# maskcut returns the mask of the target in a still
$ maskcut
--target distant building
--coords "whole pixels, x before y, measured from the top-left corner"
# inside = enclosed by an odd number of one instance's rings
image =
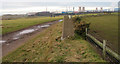
[[[85,12],[85,8],[84,6],[82,11]]]
[[[114,8],[114,12],[116,12],[120,11],[120,8]]]
[[[78,10],[80,13],[82,10],[82,8],[80,6]]]
[[[79,7],[78,12],[85,12],[85,7]]]
[[[74,11],[74,13],[80,13],[78,11]]]
[[[39,12],[34,15],[39,16],[51,16],[53,14],[49,12]]]
[[[73,11],[69,11],[66,13],[73,13]]]
[[[36,16],[34,15],[38,12],[31,12],[26,14],[28,15],[26,16]]]
[[[62,14],[68,13],[63,11],[62,10]]]
[[[75,8],[76,7],[73,7],[73,13]]]
[[[96,12],[98,12],[98,8],[96,8]]]
[[[35,12],[27,13],[28,16],[53,16],[55,14],[48,12],[44,11],[46,12]]]
[[[103,12],[103,8],[101,7],[100,11]]]

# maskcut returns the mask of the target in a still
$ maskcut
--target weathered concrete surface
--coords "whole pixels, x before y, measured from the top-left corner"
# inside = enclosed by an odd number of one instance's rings
[[[62,35],[62,39],[65,39],[63,38],[74,36],[74,24],[72,18],[72,16],[68,15],[70,16],[64,16],[63,29]]]

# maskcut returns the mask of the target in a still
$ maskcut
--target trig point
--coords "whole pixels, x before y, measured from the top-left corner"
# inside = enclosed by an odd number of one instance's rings
[[[72,17],[71,15],[66,15],[68,16],[64,16],[63,28],[62,35],[61,39],[63,40],[64,39],[67,37],[74,36],[74,26],[73,22]]]

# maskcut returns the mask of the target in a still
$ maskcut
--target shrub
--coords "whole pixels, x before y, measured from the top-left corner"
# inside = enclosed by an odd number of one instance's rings
[[[78,17],[74,17],[73,19],[74,23],[74,27],[75,33],[84,37],[85,37],[85,32],[86,28],[89,28],[90,23],[88,23],[84,21],[82,21],[82,18]]]

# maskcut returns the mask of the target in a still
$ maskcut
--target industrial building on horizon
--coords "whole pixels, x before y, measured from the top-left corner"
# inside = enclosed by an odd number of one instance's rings
[[[53,16],[59,14],[79,14],[87,12],[90,12],[88,13],[93,12],[93,13],[96,12],[94,13],[105,12],[115,12],[115,10],[114,11],[110,11],[109,9],[107,10],[102,8],[104,7],[96,7],[96,9],[94,10],[86,10],[86,7],[83,7],[79,6],[78,9],[78,11],[75,11],[75,7],[72,7],[71,11],[69,6],[69,11],[67,8],[66,11],[53,11],[55,12],[46,11],[33,13],[33,15],[31,15],[30,13],[26,14],[29,16],[34,16],[34,15],[37,16]],[[118,8],[114,8],[116,9]],[[116,10],[116,11],[117,11],[118,10]]]
[[[111,9],[104,9],[103,7],[97,7],[94,10],[86,10],[86,7],[82,7],[80,6],[78,7],[78,9],[76,7],[73,7],[70,9],[70,7],[67,9],[66,7],[66,11],[63,11],[61,10],[60,12],[59,10],[53,11],[51,12],[46,9],[45,11],[42,11],[42,12],[30,12],[25,14],[25,16],[54,16],[54,15],[60,15],[61,14],[62,15],[62,14],[82,14],[82,13],[92,13],[93,12],[93,13],[99,13],[99,12],[118,12],[119,8],[114,8],[114,10],[111,10]],[[16,16],[16,15],[13,15],[13,14],[8,14],[8,15],[6,14],[6,16],[11,16],[12,15],[12,16]],[[21,14],[18,14],[17,16],[21,15]],[[76,9],[78,10],[76,11]],[[5,16],[4,14],[3,16]],[[69,9],[69,10],[68,10]]]

